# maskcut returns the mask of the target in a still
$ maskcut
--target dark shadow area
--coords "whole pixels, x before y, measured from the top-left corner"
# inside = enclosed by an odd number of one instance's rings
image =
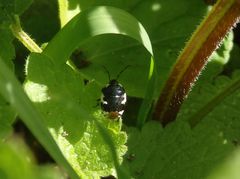
[[[60,28],[60,26],[58,16],[58,5],[56,0],[34,0],[33,2],[27,10],[20,17],[23,30],[32,37],[39,46],[41,46],[43,42],[44,43],[50,41],[53,36],[57,33]],[[14,43],[16,56],[14,61],[15,67],[15,74],[22,83],[25,79],[24,68],[29,51],[27,50],[25,46],[16,39],[15,38]]]
[[[24,141],[31,150],[32,151],[35,158],[38,164],[42,164],[55,163],[55,162],[53,159],[39,142],[32,134],[31,132],[20,119],[17,119],[13,125],[14,130],[14,134],[15,134],[23,139]]]

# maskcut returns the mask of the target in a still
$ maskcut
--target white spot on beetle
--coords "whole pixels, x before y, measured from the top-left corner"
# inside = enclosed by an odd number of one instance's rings
[[[127,97],[125,92],[123,96],[123,102],[122,100],[121,104],[125,104],[127,100]]]

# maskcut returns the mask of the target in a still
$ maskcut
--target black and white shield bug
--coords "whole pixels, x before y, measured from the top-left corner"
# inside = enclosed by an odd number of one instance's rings
[[[124,111],[127,100],[127,96],[125,90],[121,84],[117,81],[121,73],[126,70],[129,66],[127,66],[118,74],[116,79],[111,79],[108,71],[105,67],[103,68],[107,71],[109,79],[109,84],[105,85],[107,86],[103,88],[102,89],[101,106],[102,110],[108,113],[108,117],[111,119],[115,119],[116,118],[121,117]]]

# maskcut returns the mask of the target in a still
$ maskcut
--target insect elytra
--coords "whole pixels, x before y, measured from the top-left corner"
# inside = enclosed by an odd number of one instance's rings
[[[101,105],[102,110],[108,113],[108,117],[112,119],[114,119],[118,117],[121,117],[124,111],[126,105],[127,99],[127,95],[124,88],[118,81],[119,76],[123,73],[122,72],[126,70],[129,66],[127,66],[121,71],[120,71],[116,78],[117,79],[112,79],[111,80],[109,71],[104,67],[108,75],[109,79],[109,84],[106,85],[106,87],[102,88]]]

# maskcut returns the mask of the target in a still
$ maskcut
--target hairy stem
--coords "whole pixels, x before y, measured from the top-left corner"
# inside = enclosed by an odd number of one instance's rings
[[[170,122],[175,120],[177,114],[183,101],[186,97],[190,90],[193,84],[201,72],[208,60],[208,58],[212,53],[218,47],[222,40],[235,24],[239,21],[240,13],[240,0],[219,0],[212,9],[194,33],[189,41],[178,58],[175,64],[159,98],[156,104],[153,116],[155,120],[159,121],[165,126]]]
[[[41,53],[42,51],[42,49],[35,43],[33,39],[31,39],[31,37],[22,30],[20,23],[19,17],[16,14],[15,19],[15,23],[13,23],[10,27],[12,31],[12,32],[17,39],[31,52]]]

